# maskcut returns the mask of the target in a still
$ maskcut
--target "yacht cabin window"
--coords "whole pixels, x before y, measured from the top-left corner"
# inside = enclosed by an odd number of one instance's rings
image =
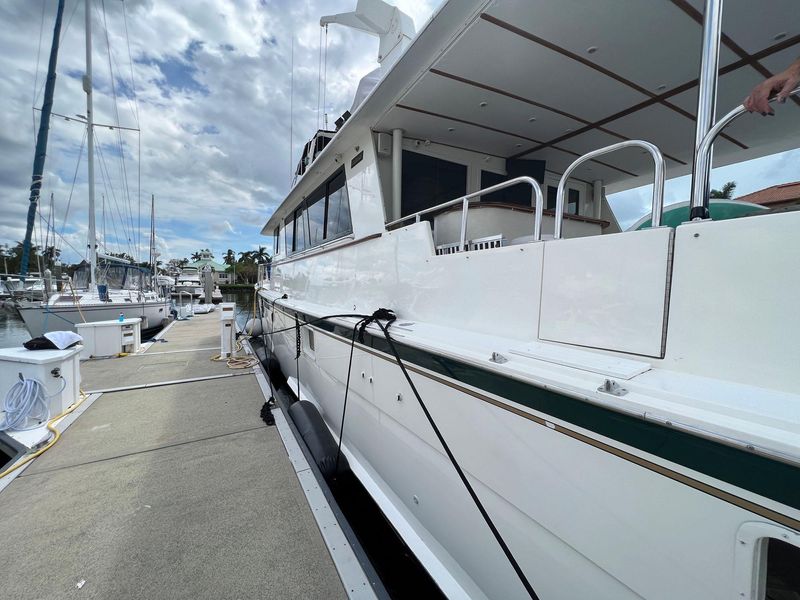
[[[545,172],[545,161],[522,159],[507,159],[505,163],[507,175],[503,175],[492,171],[481,170],[481,177],[480,188],[484,189],[511,179],[522,176],[530,176],[541,184],[544,180]],[[528,207],[532,206],[531,195],[531,187],[525,184],[518,185],[500,190],[480,197],[480,202],[511,204]]]
[[[580,195],[580,191],[576,189],[568,187],[566,200],[565,213],[568,214],[579,215]],[[548,210],[555,210],[557,198],[557,187],[553,186],[547,186],[547,200],[545,208]]]
[[[292,251],[296,252],[304,250],[311,245],[308,244],[308,232],[307,217],[305,208],[302,205],[295,210],[293,222],[294,224],[294,230]]]
[[[467,166],[412,151],[404,150],[402,154],[402,184],[401,215],[405,216],[457,198],[466,194],[467,186]]]
[[[349,200],[345,183],[345,172],[342,170],[328,182],[327,187],[326,220],[325,239],[333,239],[347,234],[352,232],[352,226],[350,214]]]
[[[337,173],[311,193],[295,210],[292,215],[288,216],[285,223],[285,237],[287,254],[304,250],[343,236],[352,233],[352,223],[344,169],[340,169]]]
[[[306,200],[309,229],[309,248],[321,244],[325,237],[325,233],[326,217],[325,219],[326,203],[325,190],[324,187],[318,189],[310,196]]]

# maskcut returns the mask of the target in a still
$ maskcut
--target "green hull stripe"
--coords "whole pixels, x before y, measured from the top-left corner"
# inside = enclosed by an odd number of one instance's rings
[[[794,508],[800,510],[800,468],[768,457],[748,452],[656,423],[646,421],[561,394],[459,361],[406,345],[395,339],[395,344],[403,361],[437,373],[466,385],[479,389],[622,443]],[[394,360],[385,338],[365,333],[365,344],[376,350],[389,355],[389,360]],[[353,330],[323,321],[314,326],[349,339]],[[292,310],[308,322],[316,317]]]

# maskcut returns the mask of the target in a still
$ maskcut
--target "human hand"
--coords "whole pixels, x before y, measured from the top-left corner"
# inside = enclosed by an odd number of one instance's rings
[[[777,92],[777,100],[782,103],[786,101],[790,94],[800,83],[800,58],[793,63],[784,71],[767,79],[752,90],[750,94],[743,102],[745,108],[750,112],[760,112],[762,115],[775,114],[769,103],[769,98],[773,92]]]

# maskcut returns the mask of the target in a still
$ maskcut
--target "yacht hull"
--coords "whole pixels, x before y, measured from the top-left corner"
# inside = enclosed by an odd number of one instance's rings
[[[771,501],[750,502],[752,491],[712,477],[702,464],[673,461],[662,449],[685,443],[687,453],[733,461],[752,459],[744,453],[689,436],[667,440],[674,432],[635,417],[628,418],[544,388],[503,377],[461,361],[400,344],[402,357],[427,407],[484,506],[540,598],[671,598],[698,599],[729,597],[736,583],[730,576],[736,541],[748,524],[775,515],[762,506],[778,506]],[[394,358],[375,332],[354,347],[345,419],[343,411],[352,329],[315,325],[301,328],[300,357],[294,327],[297,306],[262,298],[262,310],[274,329],[290,329],[270,337],[273,351],[294,393],[315,403],[333,435],[338,438],[344,420],[343,450],[354,472],[442,590],[450,598],[529,598],[441,447]],[[617,439],[607,434],[624,426],[631,430]],[[300,323],[324,315],[299,313]],[[798,514],[790,506],[781,506],[779,513]]]
[[[47,306],[42,303],[17,303],[17,309],[28,331],[32,337],[37,337],[48,331],[70,330],[75,332],[75,323],[92,322],[117,319],[121,313],[126,318],[142,318],[142,329],[143,333],[157,330],[163,327],[169,319],[170,311],[170,305],[168,301],[155,301],[153,302],[140,302],[104,304],[81,306],[80,310],[73,305],[67,306]]]

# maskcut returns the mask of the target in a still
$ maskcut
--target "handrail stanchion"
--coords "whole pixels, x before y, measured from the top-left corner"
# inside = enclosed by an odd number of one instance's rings
[[[461,227],[460,236],[460,245],[462,252],[467,250],[466,244],[467,226],[468,217],[469,199],[468,197],[464,197],[462,207]]]
[[[643,148],[652,156],[654,164],[654,176],[651,215],[651,227],[659,227],[663,206],[663,194],[665,179],[665,162],[659,149],[652,143],[640,140],[627,140],[588,153],[575,160],[564,172],[559,182],[556,202],[554,230],[554,239],[561,239],[563,222],[565,192],[568,179],[574,170],[583,163],[594,158],[623,149],[631,147]]]
[[[532,185],[531,200],[533,207],[534,205],[535,213],[533,239],[535,241],[541,241],[541,233],[544,205],[544,201],[543,194],[539,185],[535,181],[536,185]]]
[[[713,127],[716,112],[720,43],[722,32],[723,6],[723,0],[705,0],[703,14],[703,27],[701,51],[701,62],[698,80],[698,89],[695,137],[695,148],[697,148],[707,133]],[[692,174],[692,198],[696,189],[704,196],[709,188],[709,170],[698,169],[698,165],[695,161]],[[707,218],[708,214],[707,207],[698,212],[692,209],[690,218]]]
[[[541,228],[543,216],[543,195],[539,183],[530,176],[520,176],[467,195],[403,217],[387,223],[387,228],[397,225],[414,218],[416,223],[420,222],[422,215],[438,211],[462,203],[462,219],[460,239],[460,246],[462,251],[466,250],[466,240],[467,216],[470,200],[485,195],[510,187],[521,184],[531,185],[532,191],[531,200],[535,210],[534,233],[534,241],[541,241]]]
[[[711,128],[698,144],[695,155],[695,169],[697,180],[700,184],[708,179],[711,167],[711,151],[714,142],[723,129],[748,111],[743,105],[739,105],[724,116]],[[702,209],[707,208],[708,186],[697,185],[692,189],[691,210],[692,220],[702,220],[699,215],[706,212]],[[788,95],[800,95],[800,86]],[[773,98],[768,101],[773,102],[777,98]],[[705,173],[705,178],[701,177]]]

